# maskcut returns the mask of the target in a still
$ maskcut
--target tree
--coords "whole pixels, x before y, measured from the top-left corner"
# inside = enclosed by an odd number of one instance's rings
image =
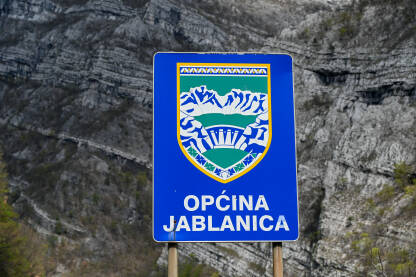
[[[8,185],[7,176],[5,165],[2,160],[2,155],[0,151],[0,276],[5,277],[33,277],[44,276],[44,271],[42,263],[45,256],[45,250],[43,246],[35,236],[33,231],[17,222],[18,216],[14,211],[7,201],[8,192],[7,185]]]

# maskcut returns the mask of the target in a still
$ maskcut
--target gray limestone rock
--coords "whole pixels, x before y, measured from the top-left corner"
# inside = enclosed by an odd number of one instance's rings
[[[57,236],[66,246],[67,259],[57,265],[55,276],[79,270],[86,262],[100,268],[96,276],[127,276],[133,272],[151,276],[152,263],[166,264],[166,253],[162,246],[151,241],[151,189],[152,121],[152,58],[157,51],[252,51],[290,54],[294,59],[297,149],[301,236],[297,242],[284,243],[285,273],[289,276],[352,276],[360,262],[358,258],[345,253],[353,251],[346,234],[378,228],[381,244],[408,247],[416,238],[415,212],[407,212],[412,199],[399,189],[387,202],[377,202],[379,193],[388,185],[395,185],[395,168],[401,163],[416,165],[416,47],[413,17],[416,7],[412,1],[403,1],[395,7],[379,0],[376,5],[367,2],[316,0],[259,1],[121,0],[18,0],[1,0],[0,8],[0,141],[9,170],[13,204],[25,220],[45,237]],[[220,272],[221,276],[271,276],[271,246],[265,243],[207,244],[180,244],[180,256],[193,257]],[[373,198],[377,204],[369,206]]]

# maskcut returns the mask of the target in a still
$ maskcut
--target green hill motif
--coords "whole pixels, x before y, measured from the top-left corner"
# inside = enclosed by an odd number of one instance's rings
[[[249,153],[246,152],[238,149],[218,148],[216,149],[212,149],[208,150],[202,154],[207,158],[207,159],[220,166],[223,168],[226,168],[240,161]]]
[[[254,123],[256,119],[257,115],[251,115],[231,114],[212,113],[210,114],[204,114],[199,116],[195,116],[194,119],[198,121],[206,128],[211,126],[220,125],[229,125],[238,127],[245,128],[250,124]]]

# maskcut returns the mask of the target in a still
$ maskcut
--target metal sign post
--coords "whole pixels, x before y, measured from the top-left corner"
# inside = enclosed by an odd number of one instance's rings
[[[178,256],[177,247],[178,247],[177,243],[168,243],[168,277],[178,277]]]
[[[282,242],[274,242],[272,243],[273,259],[273,277],[283,277],[283,259],[282,246]]]

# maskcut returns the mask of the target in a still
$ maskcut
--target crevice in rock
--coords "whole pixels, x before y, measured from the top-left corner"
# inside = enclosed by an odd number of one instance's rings
[[[345,162],[341,161],[333,160],[334,163],[345,168],[351,168],[358,171],[361,171],[362,173],[369,174],[377,175],[388,178],[393,178],[393,173],[391,173],[384,171],[377,171],[377,169],[373,169],[367,168],[361,165],[353,166]]]
[[[305,234],[308,234],[310,239],[311,246],[313,247],[314,244],[321,239],[320,228],[320,219],[322,211],[322,203],[325,197],[325,188],[323,187],[319,189],[319,191],[317,197],[309,206],[311,209],[314,208],[314,212],[312,214],[313,220],[311,224],[305,229]]]
[[[348,77],[351,73],[348,71],[341,71],[337,72],[331,71],[324,69],[321,69],[317,70],[312,70],[317,76],[322,83],[327,86],[335,83],[340,84],[341,84],[345,83]]]
[[[312,275],[313,270],[319,267],[319,263],[317,263],[315,258],[316,254],[317,246],[317,242],[322,238],[320,222],[321,215],[323,211],[322,203],[325,198],[326,192],[324,187],[320,187],[322,188],[317,188],[318,191],[315,200],[309,204],[308,208],[313,211],[310,216],[312,219],[309,224],[304,230],[304,234],[309,240],[311,250],[308,253],[310,263],[306,266],[308,267],[310,276]]]
[[[2,3],[0,3],[0,16],[6,15],[6,16],[10,14],[10,9],[11,11],[10,5],[12,1],[9,1],[7,0]]]
[[[394,82],[394,83],[373,88],[369,88],[364,90],[357,91],[358,94],[362,102],[366,103],[368,105],[381,105],[384,99],[391,96],[410,97],[414,100],[411,101],[416,101],[416,86],[407,84],[404,82]]]

